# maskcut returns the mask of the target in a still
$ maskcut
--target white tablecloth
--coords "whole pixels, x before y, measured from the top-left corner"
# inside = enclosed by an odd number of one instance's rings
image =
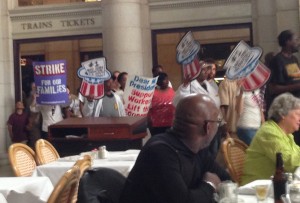
[[[273,194],[272,181],[270,180],[256,180],[254,181],[249,183],[245,185],[238,188],[238,198],[242,200],[244,200],[240,202],[246,203],[250,203],[257,202],[256,196],[255,195],[255,191],[254,187],[257,185],[270,185],[269,189],[269,193],[267,201],[264,202],[267,203],[273,203],[274,201],[273,197],[272,199]]]
[[[4,197],[7,201],[8,203],[29,202],[36,203],[47,202],[48,199],[50,195],[53,190],[53,186],[49,178],[47,177],[1,177],[0,180],[0,192]]]
[[[110,168],[115,170],[127,177],[135,163],[135,161],[140,151],[141,150],[128,150],[121,152],[109,152],[109,153],[106,159],[94,159],[92,167],[94,168],[101,167]],[[75,161],[81,156],[73,156],[69,157],[62,158],[54,162],[39,166],[34,170],[33,176],[45,176],[49,178],[52,183],[54,187],[59,180],[67,170],[71,168],[75,163]]]

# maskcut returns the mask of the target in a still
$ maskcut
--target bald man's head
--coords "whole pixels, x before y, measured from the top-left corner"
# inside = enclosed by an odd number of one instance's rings
[[[173,126],[174,131],[178,132],[178,133],[182,139],[192,139],[202,137],[201,139],[205,137],[201,147],[208,145],[214,136],[217,130],[217,126],[216,122],[210,122],[218,120],[218,115],[219,111],[214,102],[208,95],[198,94],[193,94],[182,99],[178,104],[176,108],[175,117],[174,121]]]

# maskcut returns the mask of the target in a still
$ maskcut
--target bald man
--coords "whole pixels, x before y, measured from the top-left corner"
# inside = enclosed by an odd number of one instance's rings
[[[214,102],[209,96],[201,94],[194,94],[184,98],[178,103],[172,128],[164,134],[157,135],[151,138],[143,148],[140,153],[135,165],[127,178],[123,192],[120,199],[120,203],[207,203],[214,202],[213,194],[221,180],[226,180],[230,179],[229,175],[215,163],[213,159],[209,157],[204,149],[208,147],[216,132],[218,127],[218,115],[219,111]]]

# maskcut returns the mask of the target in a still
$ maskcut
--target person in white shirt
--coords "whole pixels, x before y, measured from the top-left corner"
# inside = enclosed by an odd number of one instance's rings
[[[67,107],[63,108],[64,112],[65,118],[76,117],[82,117],[82,115],[80,109],[80,101],[75,95],[71,94],[68,85],[67,87],[67,92],[69,96],[69,101]]]
[[[60,105],[40,105],[36,103],[36,99],[37,95],[35,94],[33,98],[32,102],[30,106],[30,111],[34,112],[35,113],[39,112],[41,113],[43,122],[42,123],[42,129],[41,138],[44,139],[48,139],[48,126],[49,126],[63,120],[63,117],[61,107]]]
[[[82,111],[84,117],[121,117],[126,116],[125,109],[122,101],[120,97],[112,91],[112,86],[111,88],[112,83],[112,79],[110,79],[104,82],[104,88],[105,96],[99,100],[95,100],[93,94],[86,98],[88,100],[84,103]]]
[[[236,108],[238,116],[239,116],[237,124],[237,136],[244,142],[248,145],[250,145],[253,138],[257,131],[261,125],[262,122],[264,122],[264,118],[262,108],[263,103],[261,98],[260,89],[255,90],[251,92],[244,92],[242,87],[240,87],[240,89],[237,93],[237,103]]]

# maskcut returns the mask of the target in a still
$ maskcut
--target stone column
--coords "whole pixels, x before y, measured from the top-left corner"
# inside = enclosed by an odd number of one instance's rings
[[[11,28],[8,13],[8,9],[15,6],[14,2],[9,0],[2,0],[0,3],[0,23],[1,27],[0,32],[0,44],[1,42],[0,51],[0,90],[1,94],[0,101],[0,110],[1,114],[0,119],[0,165],[7,164],[8,162],[7,155],[7,151],[9,144],[10,146],[10,141],[6,125],[6,122],[9,116],[14,110],[14,105],[15,101],[14,96],[14,69],[12,55],[13,51],[12,46],[12,39],[10,34],[11,32]]]
[[[253,34],[254,46],[258,46],[262,48],[263,50],[263,54],[265,54],[271,52],[277,52],[278,50],[277,35],[277,31],[276,8],[276,4],[274,0],[266,0],[262,1],[258,0],[252,0],[252,4]],[[263,58],[262,56],[262,61],[264,61]]]
[[[103,32],[103,51],[107,61],[108,69],[111,71],[117,70],[121,71],[125,71],[131,74],[144,75],[145,69],[151,67],[147,58],[151,58],[151,41],[148,5],[147,0],[102,0]]]

